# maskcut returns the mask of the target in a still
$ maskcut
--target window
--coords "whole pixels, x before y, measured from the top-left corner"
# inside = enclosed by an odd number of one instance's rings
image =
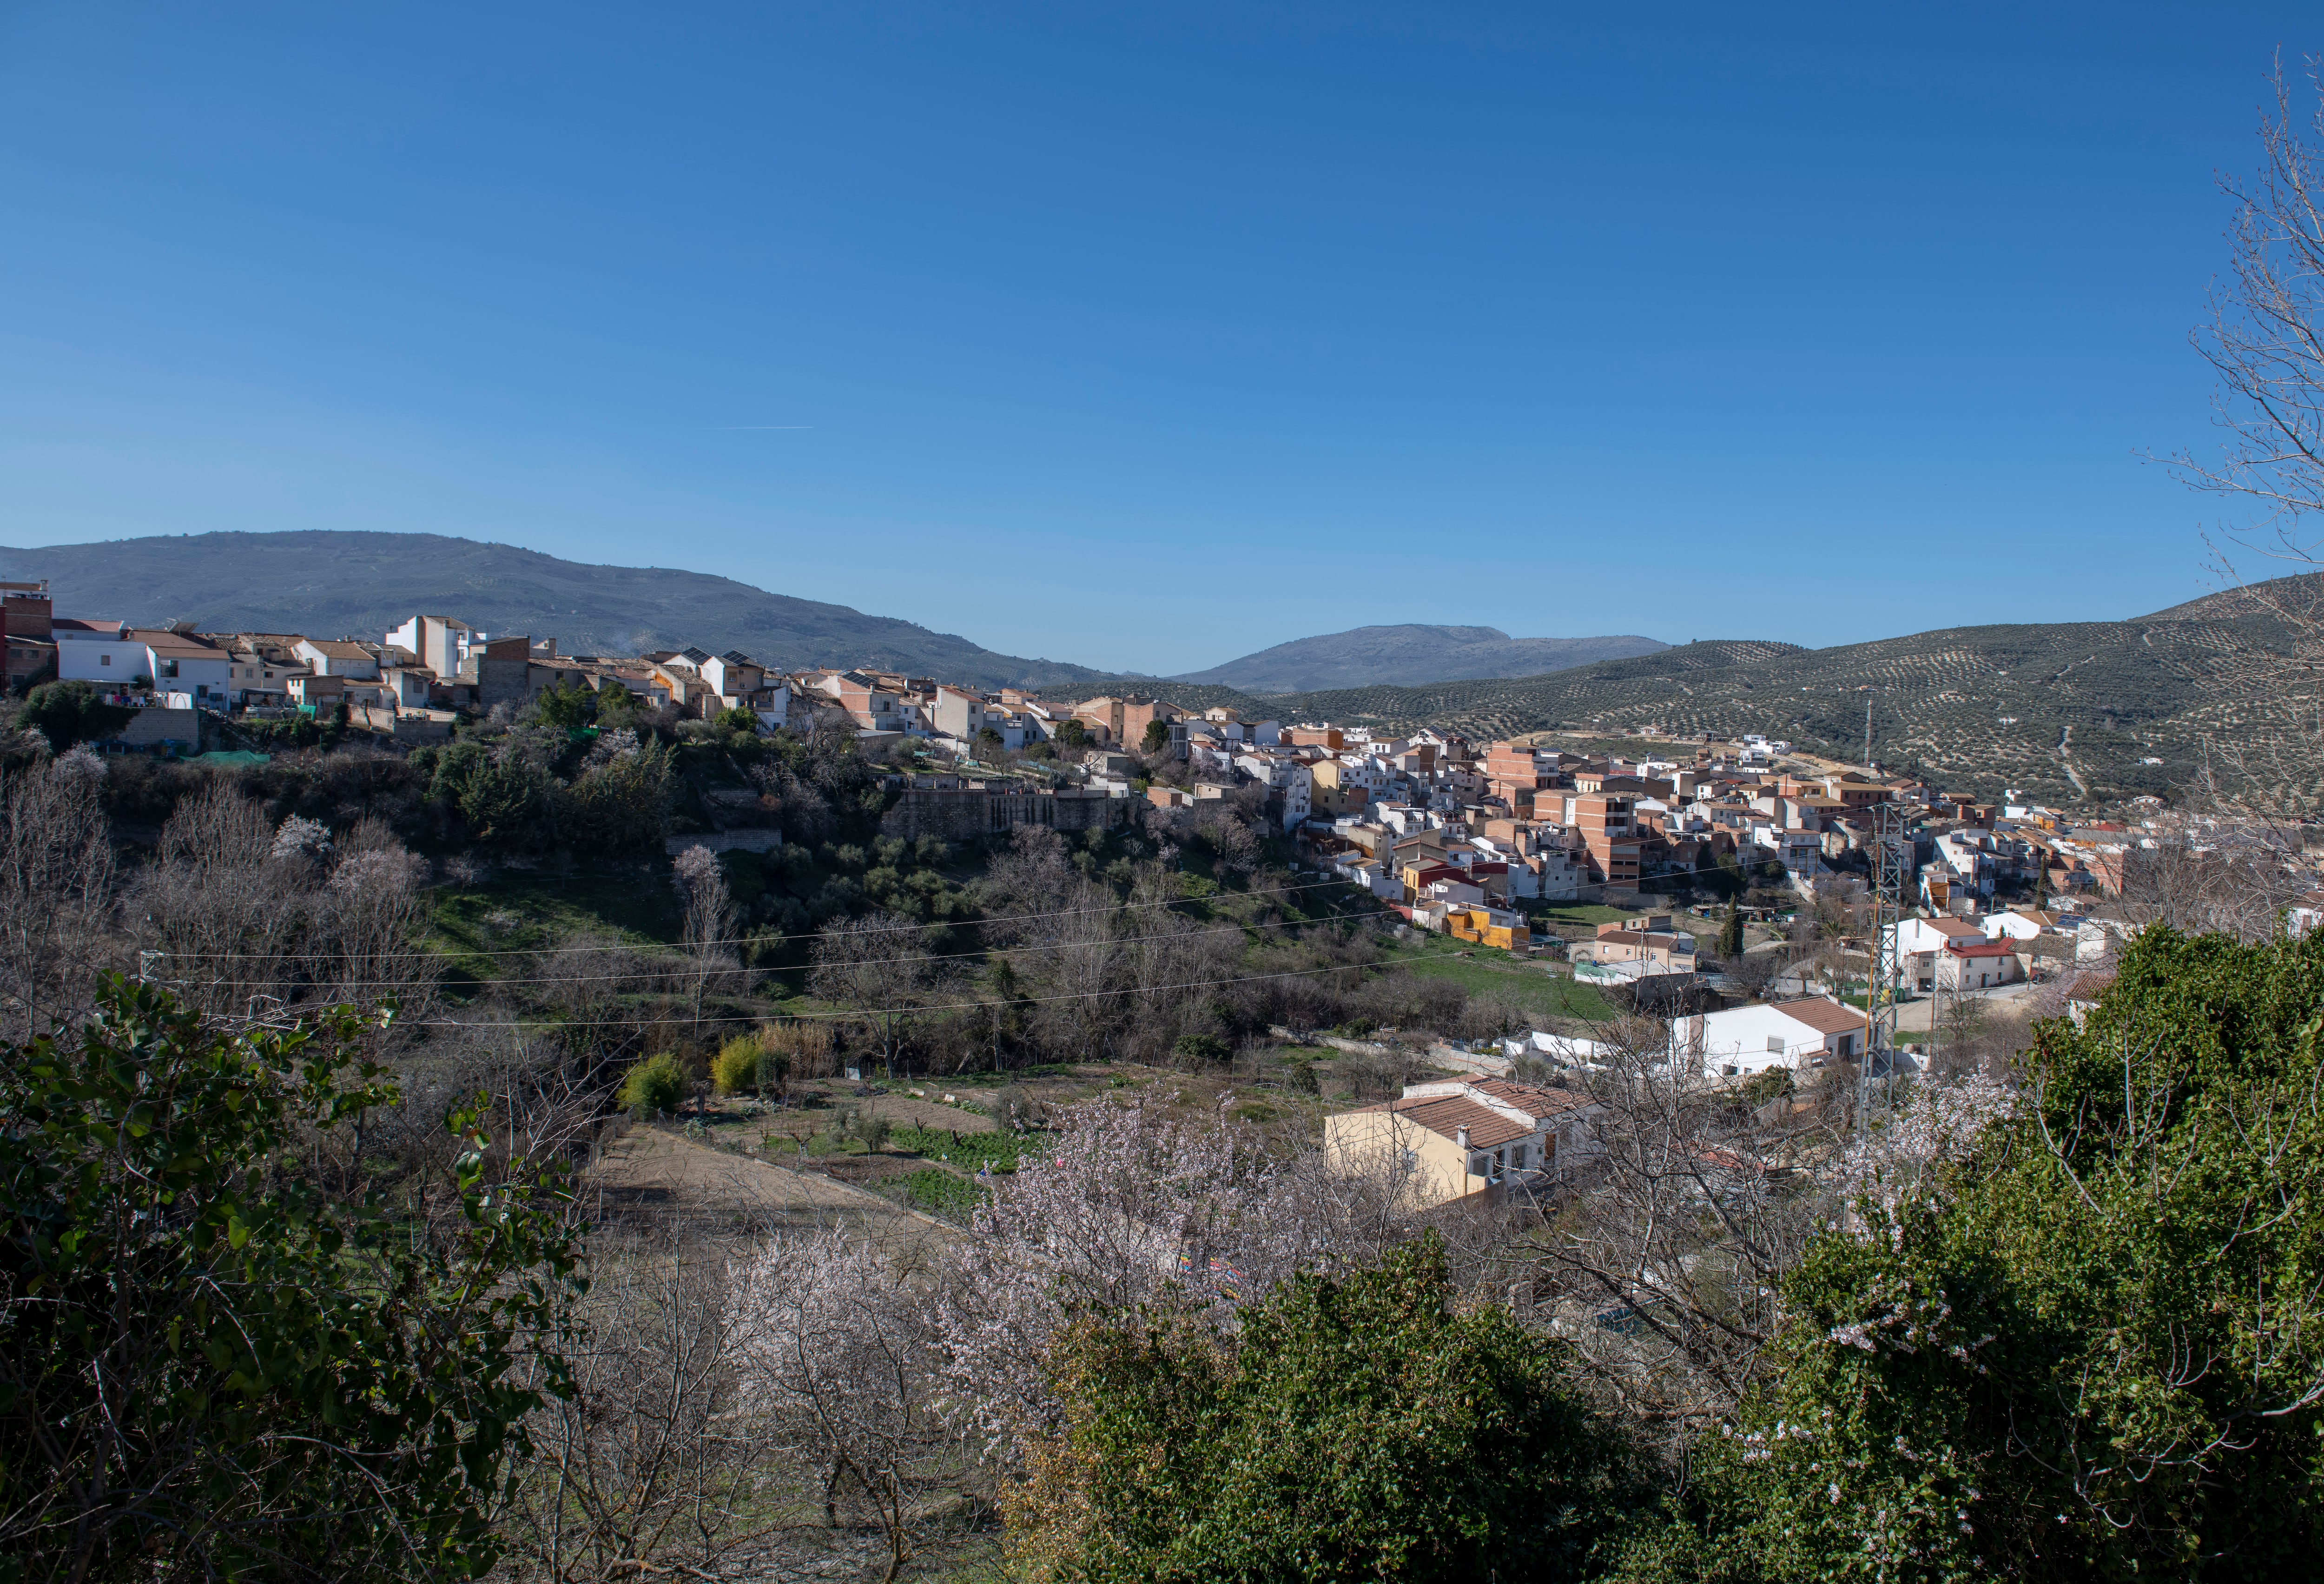
[[[163,678],[177,678],[179,674],[179,663],[175,659],[158,661],[157,676]]]
[[[101,653],[100,658],[100,666],[110,667],[112,661],[111,653]]]

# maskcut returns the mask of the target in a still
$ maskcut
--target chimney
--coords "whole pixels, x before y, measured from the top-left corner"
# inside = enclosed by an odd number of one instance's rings
[[[1463,1125],[1456,1129],[1456,1144],[1464,1152],[1470,1148],[1470,1129]]]

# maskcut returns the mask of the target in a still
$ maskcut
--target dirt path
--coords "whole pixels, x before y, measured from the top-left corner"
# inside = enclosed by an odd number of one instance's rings
[[[711,1234],[721,1230],[742,1234],[811,1230],[836,1225],[855,1227],[872,1241],[904,1258],[960,1238],[959,1230],[872,1193],[815,1173],[796,1172],[748,1157],[706,1147],[658,1128],[632,1127],[610,1144],[581,1181],[584,1194],[594,1198],[600,1222],[672,1218]]]

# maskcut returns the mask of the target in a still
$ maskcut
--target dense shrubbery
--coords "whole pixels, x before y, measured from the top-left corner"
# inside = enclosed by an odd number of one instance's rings
[[[1620,1440],[1559,1377],[1559,1348],[1521,1330],[1501,1310],[1458,1304],[1441,1247],[1430,1239],[1393,1251],[1378,1266],[1338,1279],[1301,1275],[1248,1310],[1231,1343],[1170,1304],[1082,1320],[1056,1343],[1050,1366],[1063,1409],[1062,1423],[1028,1451],[1028,1477],[1006,1497],[1012,1562],[1034,1579],[1576,1579],[1587,1577],[1600,1543],[1637,1499],[1637,1471]]]
[[[492,1168],[472,1115],[451,1119],[463,1148],[454,1175],[460,1213],[447,1227],[374,1205],[318,1168],[396,1094],[383,1070],[358,1060],[353,1019],[327,1019],[296,1033],[223,1034],[154,990],[115,985],[79,1035],[10,1048],[0,1061],[0,1569],[12,1578],[91,1579],[470,1577],[485,1570],[499,1550],[490,1517],[508,1461],[529,1451],[524,1418],[565,1385],[553,1347],[557,1302],[574,1280],[576,1245],[545,1176],[521,1160]]]
[[[1831,1578],[2273,1579],[2303,1575],[2324,1535],[2324,1303],[2314,1275],[2324,1261],[2324,1122],[2317,1085],[2324,1012],[2324,939],[2257,948],[2153,930],[2126,952],[2116,985],[2086,1024],[2043,1024],[2029,1057],[2024,1115],[1991,1131],[1973,1162],[1925,1184],[1896,1183],[1862,1207],[1861,1231],[1830,1233],[1813,1244],[1786,1285],[1791,1314],[1768,1388],[1697,1451],[1697,1477],[1674,1525],[1637,1542],[1632,1577],[1802,1579]]]

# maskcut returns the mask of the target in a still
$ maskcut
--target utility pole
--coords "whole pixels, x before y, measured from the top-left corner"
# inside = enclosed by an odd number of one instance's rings
[[[1865,736],[1864,766],[1868,774],[1873,770],[1872,750],[1872,730],[1873,699],[1868,695]]]
[[[1872,1078],[1877,1069],[1885,1086],[1893,1084],[1898,995],[1902,968],[1901,923],[1911,859],[1903,849],[1904,821],[1902,809],[1891,799],[1872,805],[1873,860],[1869,902],[1871,931],[1870,972],[1866,998],[1867,1024],[1864,1052],[1858,1073],[1857,1123],[1859,1138],[1868,1131]]]

